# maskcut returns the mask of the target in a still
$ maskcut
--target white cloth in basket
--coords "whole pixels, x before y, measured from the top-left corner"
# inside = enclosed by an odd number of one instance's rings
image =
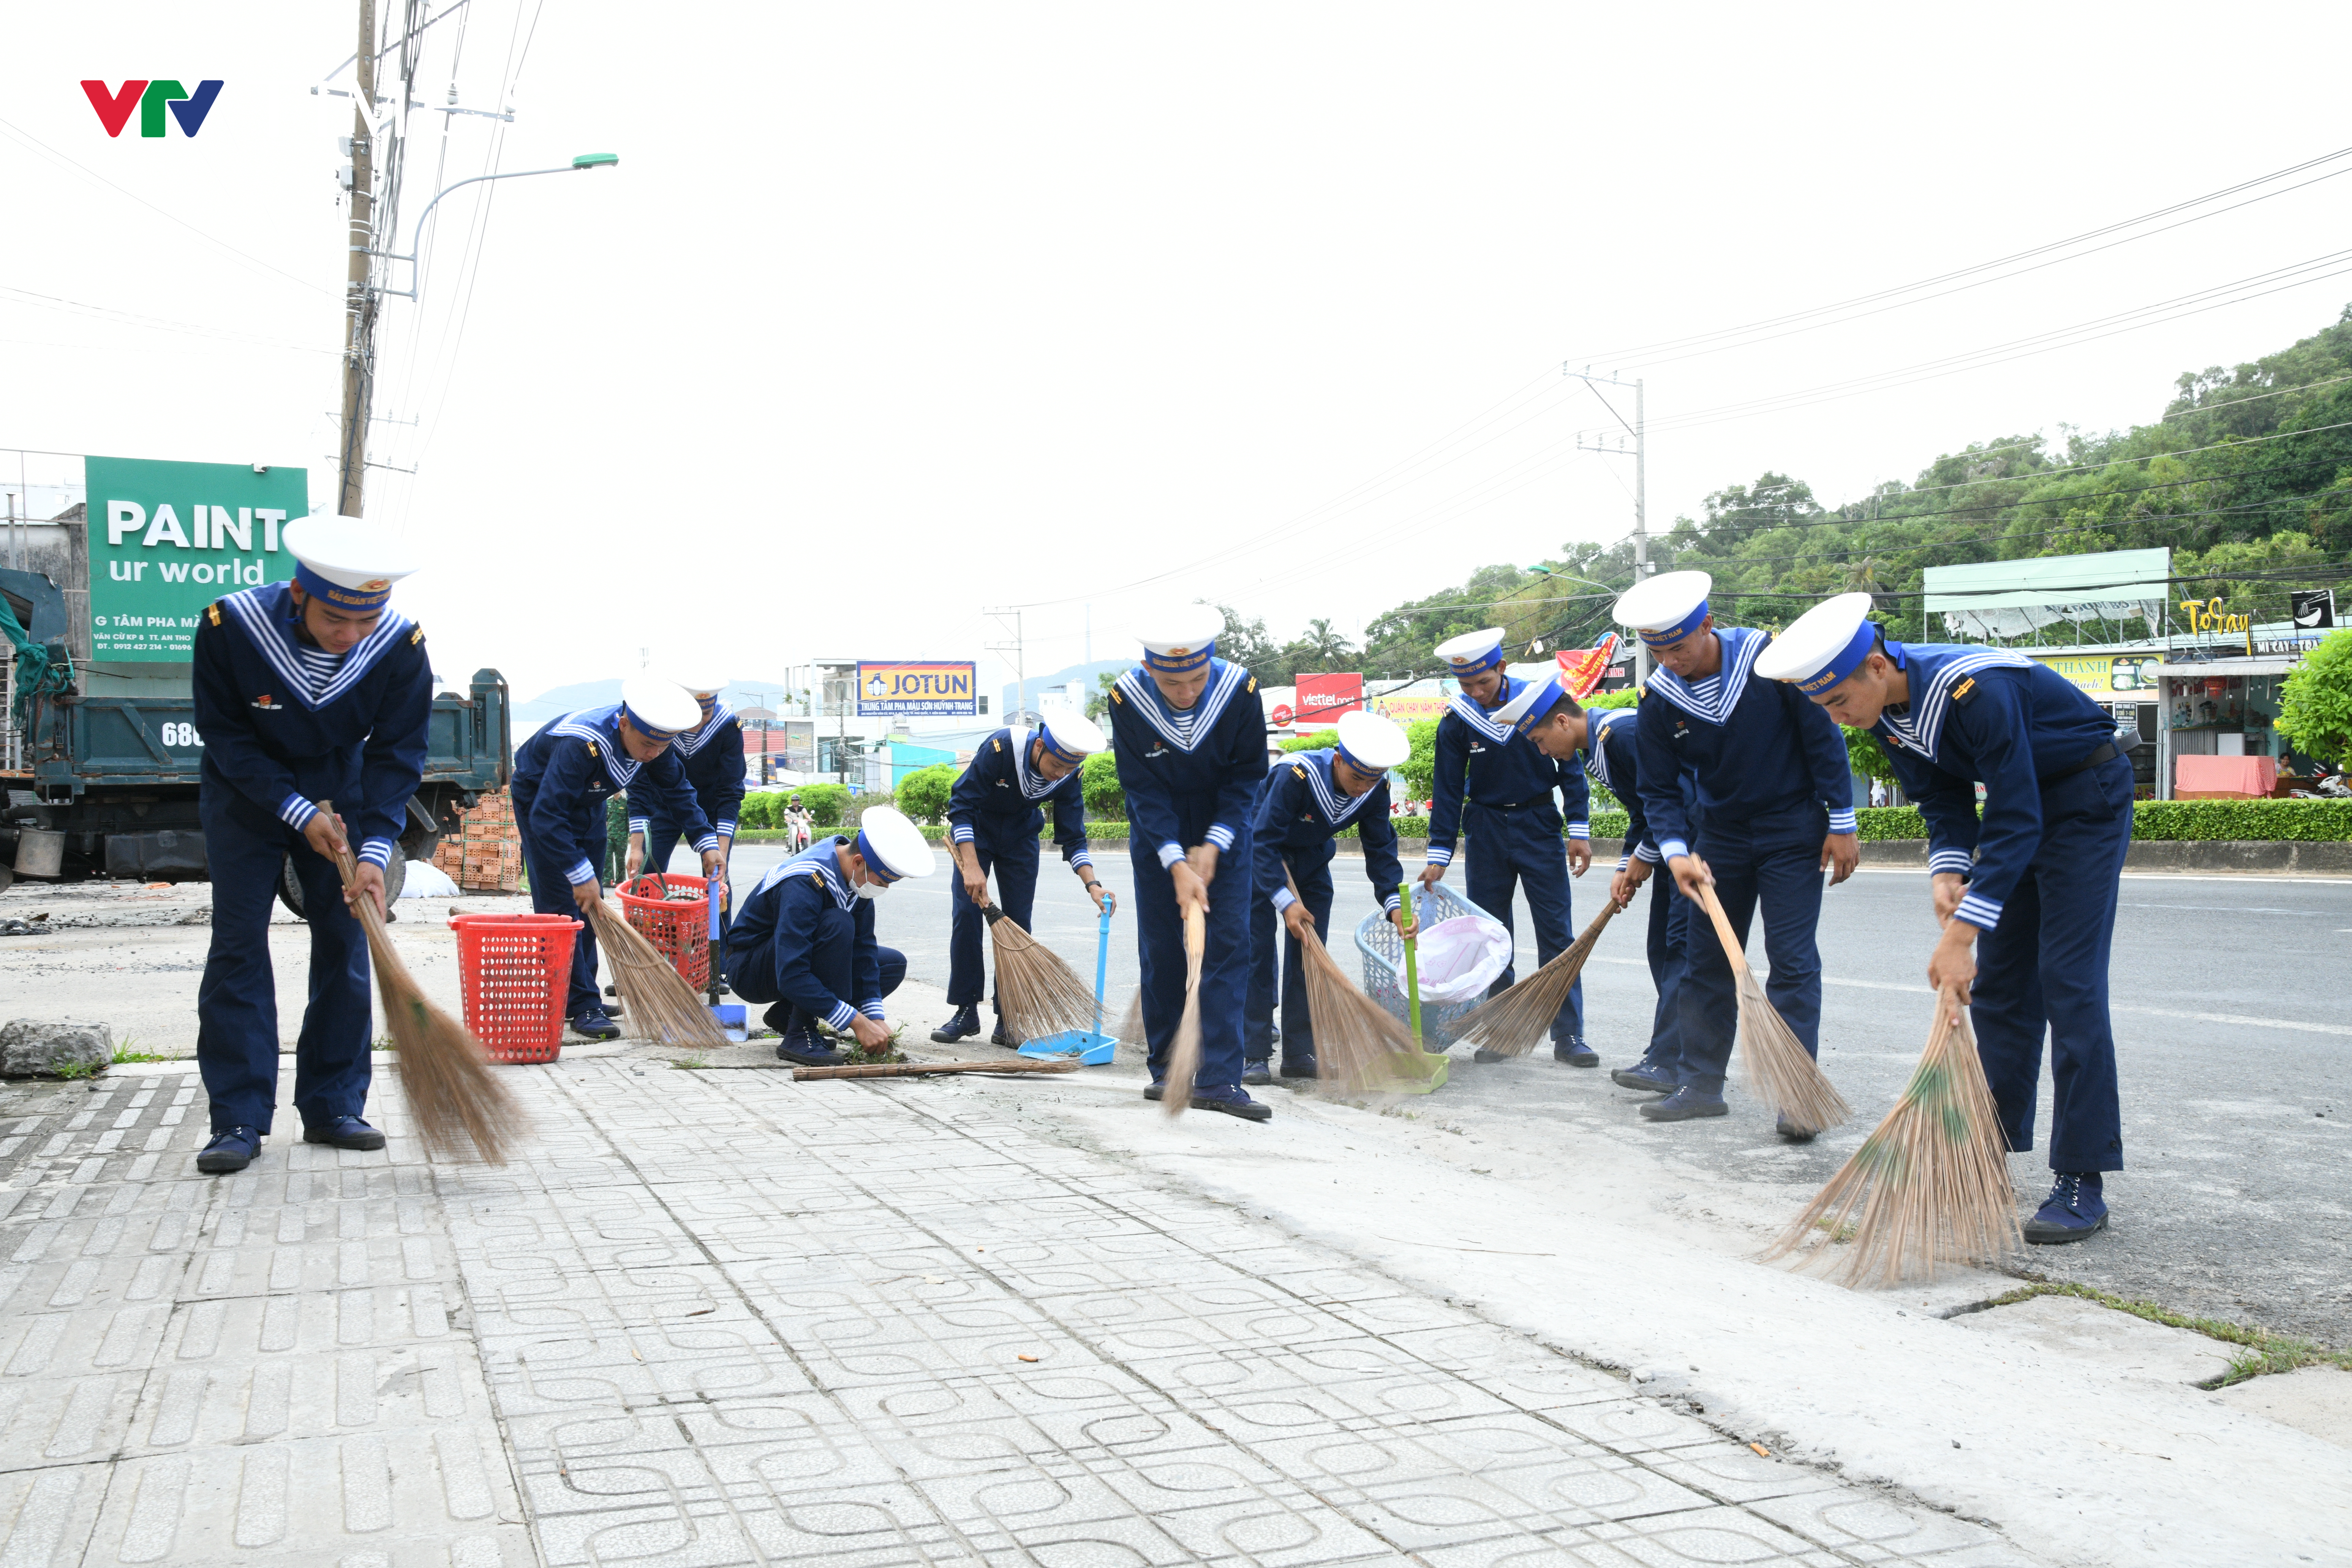
[[[1424,929],[1417,940],[1417,976],[1423,1003],[1443,1005],[1465,1000],[1483,993],[1512,961],[1512,934],[1497,921],[1478,914],[1454,917]]]

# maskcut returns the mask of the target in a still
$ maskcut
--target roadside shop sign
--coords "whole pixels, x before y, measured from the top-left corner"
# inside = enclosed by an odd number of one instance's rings
[[[972,716],[977,714],[975,663],[859,660],[856,673],[857,713],[861,716],[921,715]]]
[[[1363,677],[1359,673],[1300,673],[1296,678],[1297,702],[1299,722],[1318,727],[1346,713],[1363,708]]]
[[[2109,656],[2042,655],[2032,658],[2060,674],[2087,694],[2099,698],[2141,698],[2151,702],[2158,700],[2158,683],[2162,662],[2159,656]]]
[[[205,605],[229,593],[292,576],[294,563],[280,542],[283,524],[310,511],[307,469],[242,464],[189,463],[89,456],[84,459],[92,655],[93,662],[184,662],[191,659],[197,619]]]

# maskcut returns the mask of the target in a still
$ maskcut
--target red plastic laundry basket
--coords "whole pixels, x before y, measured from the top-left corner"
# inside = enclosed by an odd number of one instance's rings
[[[583,922],[571,917],[537,913],[456,915],[448,921],[457,937],[466,1025],[494,1060],[511,1063],[542,1063],[555,1061],[560,1055],[574,941]]]
[[[707,882],[701,878],[662,873],[645,875],[618,888],[621,903],[629,923],[646,936],[695,991],[705,990],[709,974],[709,912]],[[692,898],[672,896],[690,890]]]

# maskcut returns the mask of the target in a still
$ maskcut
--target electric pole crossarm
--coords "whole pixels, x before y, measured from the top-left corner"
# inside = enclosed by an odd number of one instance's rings
[[[418,294],[417,248],[425,220],[441,199],[467,185],[492,181],[614,166],[618,159],[611,154],[584,154],[569,164],[537,170],[510,172],[473,177],[457,182],[438,192],[420,213],[412,233],[411,251],[407,253],[369,250],[365,254],[388,260],[408,262],[411,267],[411,289],[402,290],[386,288],[381,293],[416,300]]]
[[[1635,470],[1634,489],[1634,578],[1637,583],[1650,575],[1646,531],[1646,453],[1643,380],[1638,377],[1630,382],[1616,377],[1597,375],[1563,364],[1563,376],[1582,380],[1630,434]],[[1597,389],[1601,384],[1633,387],[1635,405],[1634,416],[1630,425]],[[1650,668],[1649,651],[1636,639],[1636,680],[1645,680]],[[1579,442],[1580,448],[1615,455],[1627,455],[1622,437],[1613,447]]]

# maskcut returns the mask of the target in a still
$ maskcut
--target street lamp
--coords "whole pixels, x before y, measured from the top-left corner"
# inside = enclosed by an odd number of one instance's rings
[[[456,190],[470,184],[490,181],[618,166],[617,153],[594,153],[577,155],[568,164],[549,168],[475,176],[454,184],[438,192],[420,213],[412,232],[411,251],[405,255],[390,252],[368,252],[389,260],[408,262],[412,268],[412,288],[407,291],[385,289],[381,292],[418,300],[421,285],[421,272],[416,259],[424,223],[439,201]]]
[[[1573,581],[1616,595],[1623,591],[1572,574],[1559,572],[1541,564],[1532,564],[1526,569],[1530,573],[1559,581]],[[1636,638],[1634,642],[1635,664],[1635,677],[1637,683],[1646,683],[1650,660],[1646,647]]]

